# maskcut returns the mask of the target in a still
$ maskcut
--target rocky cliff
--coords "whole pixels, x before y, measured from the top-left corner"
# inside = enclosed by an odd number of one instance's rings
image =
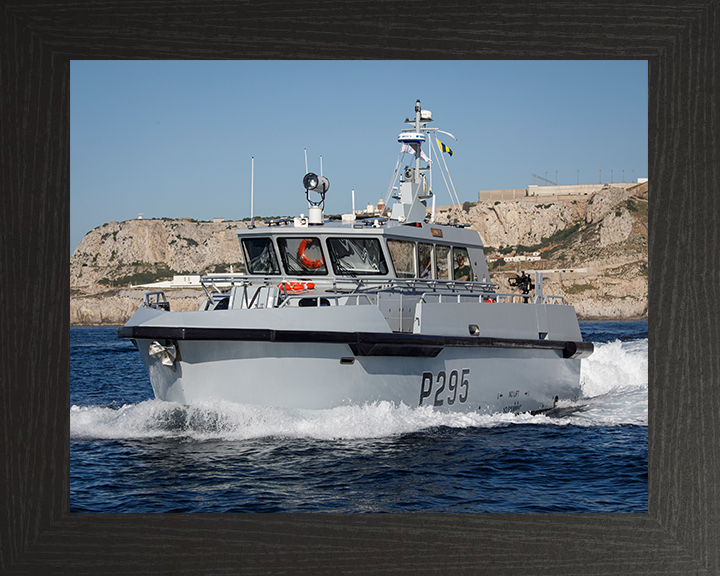
[[[144,289],[114,289],[91,295],[75,296],[71,297],[70,308],[71,325],[123,325],[142,303],[144,293],[149,290]],[[191,311],[198,310],[204,299],[205,293],[200,289],[182,289],[178,290],[164,290],[172,311]]]
[[[440,207],[436,213],[438,221],[466,222],[478,231],[485,245],[493,279],[504,293],[516,291],[507,282],[522,270],[533,276],[533,270],[544,270],[544,293],[561,296],[574,306],[582,318],[647,318],[648,242],[648,183],[626,190],[609,186],[588,197],[526,198],[512,202],[466,203],[461,207]],[[528,258],[522,262],[510,260]]]
[[[181,274],[195,274],[229,270],[231,265],[235,271],[242,267],[242,258],[236,230],[247,226],[247,222],[198,222],[187,219],[179,220],[150,220],[138,219],[121,222],[111,222],[98,227],[86,234],[71,257],[70,276],[70,288],[77,294],[94,294],[109,288],[147,283]]]
[[[552,254],[543,254],[545,261],[564,260],[590,265],[593,257],[605,258],[608,252],[620,255],[621,259],[640,257],[647,259],[647,182],[627,190],[620,188],[607,187],[590,196],[549,198],[545,200],[541,197],[530,197],[510,202],[478,203],[465,203],[460,207],[439,207],[436,212],[436,219],[440,221],[461,222],[467,223],[478,232],[487,248],[506,249],[503,253],[522,253],[532,246],[543,252],[553,248],[563,248],[561,240],[572,237],[575,242],[572,250],[564,249]],[[632,249],[632,256],[623,253],[630,248],[629,242],[637,247]],[[587,248],[577,253],[579,247]]]
[[[574,305],[581,318],[647,318],[648,224],[648,188],[647,183],[628,190],[608,187],[588,197],[526,198],[513,202],[465,203],[459,207],[438,207],[435,220],[469,223],[483,238],[491,265],[492,278],[503,292],[515,292],[508,282],[520,271],[544,270],[544,293],[561,296]],[[247,226],[247,222],[202,222],[163,219],[110,222],[88,233],[71,256],[71,324],[123,324],[140,304],[145,289],[131,289],[133,285],[148,283],[182,274],[236,271],[243,269],[240,247],[235,231]],[[173,310],[197,310],[202,300],[203,290],[166,290]],[[509,257],[530,257],[539,253],[540,261],[507,261]]]

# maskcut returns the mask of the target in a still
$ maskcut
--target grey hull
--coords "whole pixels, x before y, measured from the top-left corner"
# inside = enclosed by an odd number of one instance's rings
[[[482,348],[444,348],[436,357],[355,356],[349,344],[195,340],[177,342],[179,357],[170,367],[148,353],[153,340],[136,339],[157,399],[187,404],[213,399],[290,408],[320,409],[385,401],[412,406],[432,406],[437,409],[457,411],[504,412],[527,412],[552,408],[556,397],[567,400],[577,400],[579,392],[580,359],[563,359],[563,350]]]

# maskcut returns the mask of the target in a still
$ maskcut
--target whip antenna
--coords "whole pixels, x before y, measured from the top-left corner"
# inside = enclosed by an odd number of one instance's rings
[[[250,206],[251,212],[251,219],[249,228],[255,228],[254,221],[254,156],[251,159],[251,208]]]

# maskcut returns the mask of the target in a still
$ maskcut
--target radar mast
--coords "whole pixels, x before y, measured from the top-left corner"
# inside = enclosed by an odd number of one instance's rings
[[[426,200],[433,195],[424,172],[428,170],[430,166],[420,166],[423,160],[429,161],[422,151],[422,143],[426,141],[424,130],[426,124],[432,121],[432,113],[427,110],[422,110],[420,99],[415,102],[415,117],[413,122],[407,118],[406,122],[412,124],[412,128],[404,129],[398,137],[398,141],[404,146],[403,150],[414,156],[414,164],[404,168],[397,200],[392,208],[391,218],[404,222],[423,222],[426,216]]]

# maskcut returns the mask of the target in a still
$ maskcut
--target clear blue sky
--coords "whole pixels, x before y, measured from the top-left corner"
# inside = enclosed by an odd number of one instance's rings
[[[351,189],[355,190],[357,208],[385,196],[400,148],[397,138],[406,117],[413,117],[416,98],[434,114],[432,126],[453,133],[459,141],[445,140],[455,154],[446,158],[460,201],[476,201],[479,189],[527,188],[532,172],[567,185],[584,183],[604,182],[619,181],[648,176],[648,69],[646,61],[72,61],[71,70],[71,253],[86,233],[105,222],[143,218],[241,219],[250,215],[251,156],[255,158],[255,216],[295,215],[308,212],[302,182],[305,171],[304,148],[310,171],[320,172],[320,155],[331,186],[326,198],[326,213],[343,213],[351,209]],[[438,206],[452,203],[439,174],[433,177]]]

